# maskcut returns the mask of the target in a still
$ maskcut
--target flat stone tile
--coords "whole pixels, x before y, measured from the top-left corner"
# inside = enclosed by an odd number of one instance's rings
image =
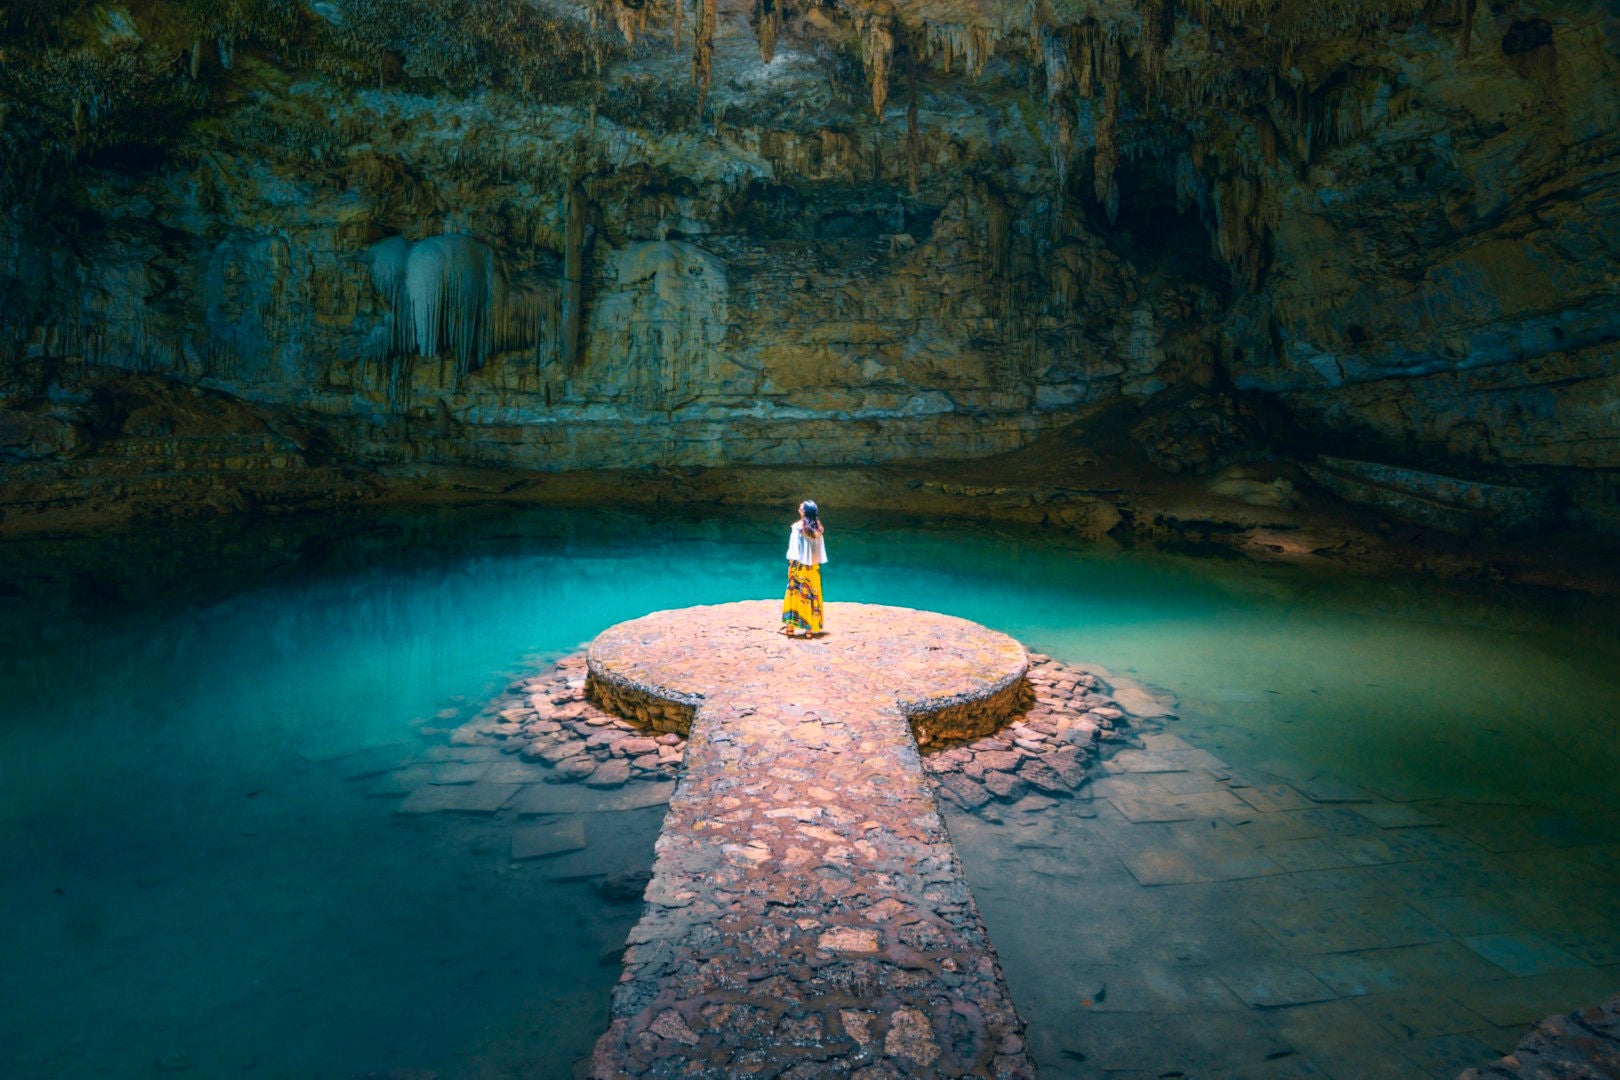
[[[373,796],[404,796],[430,783],[432,778],[432,767],[425,765],[413,765],[406,768],[393,771],[376,779],[369,788],[367,793]]]
[[[1127,796],[1113,796],[1109,800],[1124,817],[1133,822],[1176,822],[1200,819],[1230,817],[1248,812],[1248,808],[1228,792],[1211,792],[1174,796],[1161,792],[1158,798],[1146,798]]]
[[[1332,989],[1305,968],[1296,965],[1267,963],[1221,973],[1220,978],[1240,1000],[1252,1007],[1277,1007],[1331,1000],[1338,996]]]
[[[523,816],[551,814],[624,811],[666,804],[670,801],[676,786],[674,782],[632,781],[620,788],[609,790],[589,788],[581,784],[548,784],[526,785],[511,804]]]
[[[1359,898],[1371,901],[1390,895],[1390,890],[1379,876],[1379,872],[1388,868],[1353,865],[1345,867],[1295,872],[1291,878],[1302,890],[1311,895],[1310,904],[1322,904],[1333,902],[1344,903]]]
[[[398,809],[399,813],[411,815],[450,812],[490,814],[498,810],[520,789],[521,785],[501,784],[463,784],[459,785],[430,785],[416,790],[407,797]]]
[[[1320,837],[1325,832],[1322,828],[1297,812],[1275,813],[1264,813],[1256,811],[1250,815],[1234,822],[1244,836],[1256,843],[1267,844],[1275,842]]]
[[[1113,796],[1108,801],[1126,818],[1135,823],[1152,822],[1172,822],[1188,820],[1196,816],[1192,811],[1172,804],[1167,801],[1160,801],[1124,796]]]
[[[1322,1078],[1330,1078],[1328,1073],[1311,1059],[1291,1049],[1287,1052],[1275,1051],[1276,1056],[1265,1058],[1255,1062],[1215,1069],[1207,1074],[1209,1080],[1318,1080]]]
[[[1092,1007],[1099,1012],[1166,1013],[1205,1013],[1211,1010],[1241,1009],[1245,1006],[1227,987],[1215,972],[1156,963],[1139,963],[1134,965],[1085,971],[1086,980],[1100,980],[1105,991]]]
[[[1412,985],[1413,980],[1385,951],[1344,954],[1326,954],[1301,958],[1301,962],[1328,986],[1341,996],[1358,996],[1397,991]]]
[[[1369,782],[1368,787],[1376,794],[1391,802],[1430,802],[1447,797],[1452,793],[1442,784],[1433,780],[1388,772]]]
[[[1375,993],[1356,999],[1357,1005],[1395,1038],[1402,1041],[1424,1039],[1468,1032],[1486,1026],[1486,1020],[1449,995],[1430,992]]]
[[[1300,962],[1343,996],[1358,996],[1371,993],[1469,985],[1505,978],[1501,971],[1455,941],[1446,941],[1386,949],[1374,949],[1345,954],[1328,954],[1301,957]]]
[[[1169,773],[1157,774],[1152,777],[1152,782],[1169,794],[1192,794],[1228,790],[1226,781],[1220,778],[1216,773],[1201,769],[1190,769],[1184,773]]]
[[[1414,858],[1429,860],[1450,859],[1472,860],[1478,865],[1483,865],[1487,854],[1483,848],[1450,828],[1411,826],[1402,828],[1394,834],[1402,847]]]
[[[1314,805],[1294,812],[1293,816],[1316,827],[1322,835],[1345,836],[1365,836],[1380,835],[1380,830],[1358,813],[1355,806],[1328,806]]]
[[[513,830],[511,842],[511,857],[515,862],[547,857],[581,849],[586,846],[585,823],[581,818],[575,817],[563,821],[542,825],[524,826]]]
[[[1140,738],[1144,748],[1150,751],[1190,750],[1195,748],[1177,735],[1167,732],[1146,732]]]
[[[1112,696],[1122,709],[1134,716],[1145,718],[1154,718],[1174,715],[1173,697],[1168,694],[1154,693],[1142,687],[1120,682],[1113,687]]]
[[[1501,1027],[1533,1024],[1551,1015],[1568,1013],[1605,999],[1614,993],[1614,970],[1594,968],[1584,966],[1580,969],[1554,972],[1542,975],[1465,983],[1452,990],[1457,1000],[1486,1019],[1490,1024]]]
[[[1585,968],[1584,962],[1536,934],[1524,933],[1498,933],[1461,938],[1463,944],[1489,962],[1518,977],[1537,975],[1559,970]]]
[[[491,763],[486,761],[478,762],[463,762],[455,761],[431,766],[429,783],[439,785],[460,785],[477,783],[491,767]]]
[[[1620,965],[1620,923],[1610,922],[1603,928],[1578,928],[1545,930],[1541,936],[1564,951],[1594,966],[1611,966]],[[1620,986],[1620,972],[1616,972],[1615,981]]]
[[[1318,870],[1352,865],[1350,860],[1331,847],[1322,839],[1313,837],[1308,839],[1286,840],[1263,845],[1262,852],[1286,871]]]
[[[480,744],[436,746],[428,749],[423,755],[425,761],[437,763],[470,763],[495,761],[504,756],[499,746],[478,743]]]
[[[314,735],[299,751],[299,756],[306,761],[317,763],[335,762],[346,777],[365,776],[410,764],[416,744],[399,738],[396,732],[382,731],[372,732],[335,729]],[[388,763],[380,766],[371,763],[379,759]],[[357,767],[365,771],[354,771]]]
[[[1145,774],[1117,773],[1095,777],[1085,786],[1084,791],[1093,797],[1112,799],[1117,797],[1131,799],[1162,800],[1166,792],[1153,775]]]
[[[1192,812],[1196,818],[1246,818],[1252,815],[1252,809],[1228,790],[1216,790],[1215,791],[1192,793],[1176,796],[1171,800],[1174,804]]]
[[[1420,860],[1369,867],[1364,869],[1370,886],[1387,894],[1443,896],[1463,896],[1501,888],[1504,882],[1514,880],[1496,872],[1489,867],[1469,859]]]
[[[1345,1080],[1429,1080],[1428,1075],[1401,1053],[1385,1031],[1353,1001],[1328,1001],[1285,1010],[1277,1016],[1277,1027],[1280,1035],[1307,1057],[1323,1063],[1331,1076]]]
[[[1140,829],[1157,831],[1146,835],[1144,844],[1116,843],[1116,853],[1140,883],[1147,885],[1225,881],[1281,874],[1283,869],[1265,856],[1260,849],[1237,837],[1230,826],[1213,820],[1134,826]]]
[[[1470,1068],[1483,1067],[1498,1059],[1502,1054],[1471,1033],[1458,1033],[1432,1037],[1414,1039],[1397,1044],[1397,1049],[1431,1077],[1453,1077]]]
[[[1364,788],[1331,776],[1320,776],[1294,783],[1298,790],[1317,803],[1339,804],[1344,803],[1368,803],[1374,797]]]
[[[1334,953],[1398,947],[1435,941],[1445,936],[1441,930],[1408,906],[1394,901],[1346,908],[1314,905],[1294,910],[1256,911],[1250,916],[1281,944],[1297,953]]]
[[[1376,802],[1353,807],[1354,812],[1380,828],[1387,829],[1401,829],[1425,826],[1435,826],[1440,824],[1439,820],[1417,806],[1404,803]]]
[[[1304,781],[1317,773],[1317,767],[1304,762],[1281,758],[1270,758],[1257,763],[1253,768],[1244,770],[1245,774],[1254,780],[1253,786],[1263,786],[1281,781],[1291,782]]]
[[[1064,1018],[1063,1053],[1041,1072],[1043,1076],[1121,1077],[1204,1076],[1237,1060],[1246,1068],[1290,1055],[1291,1047],[1262,1020],[1243,1010],[1209,1012],[1191,1023],[1185,1014],[1102,1012],[1078,1009]]]
[[[546,774],[550,771],[544,767],[508,757],[492,763],[480,778],[486,782],[527,784],[544,782]]]
[[[1237,796],[1257,811],[1269,813],[1306,809],[1314,805],[1311,800],[1289,785],[1283,784],[1272,784],[1263,786],[1234,789]]]
[[[1337,914],[1326,908],[1313,906],[1304,908],[1252,912],[1250,918],[1286,949],[1293,953],[1345,952],[1357,948],[1353,934]]]
[[[1411,857],[1408,850],[1382,836],[1332,836],[1325,839],[1325,843],[1352,864],[1367,866],[1387,864],[1405,861]]]
[[[1461,937],[1515,932],[1524,929],[1518,916],[1496,896],[1488,894],[1456,896],[1428,896],[1419,894],[1412,897],[1409,902],[1449,933]]]
[[[1137,850],[1122,850],[1115,853],[1140,884],[1144,886],[1213,881],[1218,879],[1208,875],[1188,853],[1178,848],[1146,848]]]
[[[1126,773],[1162,773],[1187,771],[1189,765],[1174,752],[1163,753],[1141,750],[1128,749],[1121,751],[1104,761],[1103,766],[1109,774]]]
[[[397,742],[342,755],[334,761],[334,768],[344,779],[354,780],[371,778],[410,766],[413,762],[414,744]]]
[[[1456,808],[1448,824],[1459,833],[1490,851],[1499,853],[1525,851],[1547,848],[1564,848],[1611,843],[1620,830],[1620,825],[1613,814],[1572,815],[1548,814],[1537,808],[1465,805]]]

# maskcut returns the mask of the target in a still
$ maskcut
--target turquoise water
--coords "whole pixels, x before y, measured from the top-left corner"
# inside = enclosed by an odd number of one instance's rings
[[[594,888],[607,873],[649,866],[661,810],[588,813],[588,849],[564,863],[510,861],[504,817],[401,817],[374,784],[381,771],[442,752],[446,730],[525,673],[615,622],[657,609],[777,594],[787,520],[746,514],[668,519],[586,512],[470,511],[224,531],[196,528],[99,547],[12,544],[0,565],[0,869],[0,1075],[336,1075],[418,1067],[454,1075],[569,1075],[603,1028],[622,941],[638,910]],[[1388,797],[1533,807],[1605,821],[1620,805],[1620,623],[1605,605],[1322,579],[1287,568],[1059,545],[1052,537],[834,517],[826,582],[829,598],[930,608],[981,621],[1069,662],[1097,664],[1178,695],[1177,734],[1241,767],[1333,776]],[[1041,914],[985,904],[994,937],[1010,919],[1046,933]],[[962,838],[969,871],[993,842]],[[1091,1067],[1042,1060],[1050,1076]],[[1008,964],[1015,994],[1033,978]],[[1620,889],[1585,901],[1615,908]]]

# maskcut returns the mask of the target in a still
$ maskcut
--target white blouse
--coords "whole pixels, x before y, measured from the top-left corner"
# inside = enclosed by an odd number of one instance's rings
[[[819,565],[828,562],[825,547],[824,536],[807,537],[803,531],[802,522],[795,522],[791,527],[786,559],[808,565]]]

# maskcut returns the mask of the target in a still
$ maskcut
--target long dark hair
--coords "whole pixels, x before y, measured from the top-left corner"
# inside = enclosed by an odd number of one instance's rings
[[[823,528],[819,519],[819,510],[816,503],[811,500],[805,500],[801,505],[805,521],[805,532],[812,536],[819,535]]]

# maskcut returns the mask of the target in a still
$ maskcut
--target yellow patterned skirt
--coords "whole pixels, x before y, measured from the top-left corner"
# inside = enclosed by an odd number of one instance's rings
[[[783,606],[782,622],[785,629],[818,634],[823,632],[823,603],[819,566],[804,564],[789,559],[788,583]]]

